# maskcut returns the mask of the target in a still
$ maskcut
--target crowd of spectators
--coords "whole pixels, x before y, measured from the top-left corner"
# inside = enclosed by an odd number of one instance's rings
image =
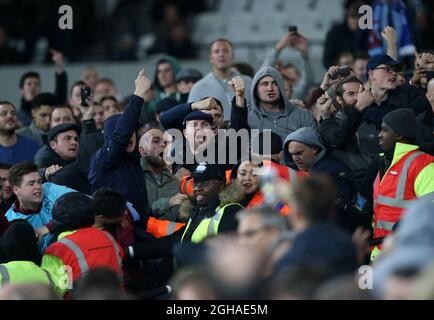
[[[209,73],[187,68],[174,56],[166,55],[156,62],[154,80],[143,69],[131,76],[131,95],[121,98],[116,89],[117,79],[103,78],[95,68],[84,69],[81,78],[69,83],[64,53],[53,48],[50,53],[56,83],[55,92],[42,92],[39,74],[30,70],[23,74],[17,86],[22,98],[19,105],[0,99],[0,299],[426,299],[433,299],[434,235],[434,79],[434,53],[419,48],[409,35],[402,41],[404,24],[400,0],[375,3],[385,12],[392,8],[392,21],[365,36],[371,39],[359,50],[351,45],[357,35],[350,29],[356,14],[354,3],[348,7],[345,24],[330,31],[326,42],[330,49],[324,63],[328,68],[319,84],[313,81],[309,41],[300,31],[288,31],[269,51],[258,70],[246,63],[234,64],[234,46],[229,39],[217,38],[209,46]],[[280,53],[288,47],[299,52],[302,64],[281,60]],[[175,23],[179,17],[164,4],[161,19]],[[372,279],[367,280],[359,270],[372,269]],[[347,41],[336,42],[346,28]],[[86,86],[90,88],[91,96],[85,96]],[[167,35],[164,25],[157,31]]]

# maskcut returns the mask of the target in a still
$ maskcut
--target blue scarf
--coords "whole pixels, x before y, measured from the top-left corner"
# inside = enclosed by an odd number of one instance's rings
[[[369,55],[374,56],[388,53],[387,52],[387,45],[380,34],[386,26],[389,26],[391,21],[396,32],[397,46],[399,56],[405,56],[412,55],[415,51],[415,47],[413,37],[410,31],[406,15],[407,11],[406,7],[402,0],[394,0],[391,4],[387,4],[384,0],[376,0],[373,4],[373,29],[370,30],[368,47]]]

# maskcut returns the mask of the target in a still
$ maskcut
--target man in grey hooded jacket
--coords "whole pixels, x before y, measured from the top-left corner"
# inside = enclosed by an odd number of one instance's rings
[[[248,107],[248,123],[251,129],[270,129],[281,136],[282,140],[289,134],[300,128],[305,127],[316,128],[317,124],[312,114],[306,109],[296,107],[290,103],[286,97],[284,84],[282,76],[276,69],[269,67],[264,67],[259,70],[254,77],[251,89],[251,103]]]
[[[309,127],[305,127],[297,130],[287,136],[284,142],[283,159],[288,165],[291,161],[291,157],[300,171],[306,171],[313,175],[316,174],[324,174],[330,176],[334,181],[338,190],[340,203],[344,205],[348,203],[351,199],[351,185],[346,177],[349,173],[349,169],[345,164],[338,160],[333,158],[328,154],[326,149],[320,141],[319,136],[315,129]]]

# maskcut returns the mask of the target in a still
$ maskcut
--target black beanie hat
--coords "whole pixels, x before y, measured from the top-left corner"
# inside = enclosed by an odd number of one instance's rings
[[[391,128],[398,134],[403,136],[404,138],[409,139],[413,141],[416,139],[417,131],[417,122],[416,117],[412,109],[405,108],[397,109],[392,111],[388,113],[384,116],[383,121],[386,124]]]
[[[55,201],[52,211],[52,228],[54,232],[58,232],[71,231],[82,228],[92,226],[94,222],[94,216],[91,210],[91,198],[83,193],[77,192],[70,192],[63,195]]]

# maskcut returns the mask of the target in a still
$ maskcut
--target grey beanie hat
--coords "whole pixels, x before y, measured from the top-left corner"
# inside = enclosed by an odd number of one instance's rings
[[[405,138],[412,140],[416,140],[417,130],[417,122],[416,117],[412,109],[404,108],[398,109],[392,111],[388,113],[384,116],[383,121],[385,123],[397,133],[401,135]]]

